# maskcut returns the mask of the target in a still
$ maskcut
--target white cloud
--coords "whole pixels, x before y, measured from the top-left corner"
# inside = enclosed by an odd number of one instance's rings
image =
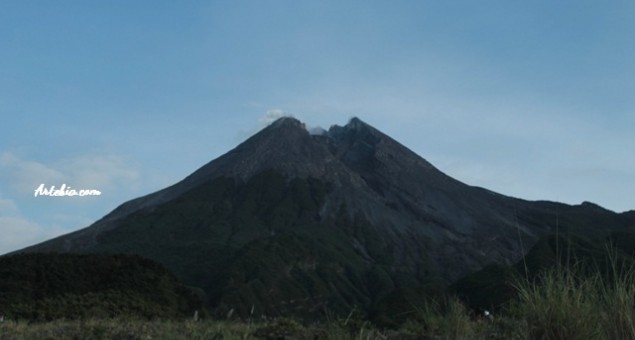
[[[284,117],[293,117],[293,115],[280,109],[271,109],[266,112],[264,116],[259,119],[260,125],[261,128],[265,127],[272,123],[278,119]]]
[[[40,184],[60,186],[64,184],[77,189],[94,189],[106,192],[119,187],[135,185],[140,176],[136,169],[119,156],[110,154],[102,155],[95,155],[91,154],[78,156],[73,158],[62,159],[46,164],[41,162],[25,159],[5,151],[0,157],[0,173],[4,173],[0,179],[11,185],[18,195],[30,195]]]
[[[16,250],[89,225],[98,217],[106,213],[106,209],[115,206],[134,194],[143,179],[139,174],[136,163],[132,164],[119,156],[111,154],[88,154],[50,161],[31,160],[26,157],[10,152],[0,153],[0,253]],[[75,189],[99,189],[104,195],[90,199],[33,198],[33,192],[42,182],[47,186],[60,186],[64,184]]]
[[[0,233],[3,237],[0,237],[0,254],[2,254],[19,249],[37,242],[41,235],[43,230],[40,226],[21,217],[8,217],[0,216]]]
[[[274,122],[280,118],[285,117],[294,117],[294,115],[290,113],[280,109],[268,109],[265,114],[258,119],[258,123],[257,127],[239,131],[236,135],[236,142],[240,143],[241,142],[257,133]]]
[[[269,109],[259,120],[260,124],[259,129],[260,130],[274,122],[280,118],[285,117],[290,117],[299,119],[304,124],[306,129],[310,134],[317,135],[321,135],[327,132],[325,129],[318,125],[308,125],[304,118],[300,118],[286,111],[279,109]]]
[[[132,168],[120,157],[112,155],[88,155],[73,159],[67,162],[64,167],[76,187],[83,188],[93,188],[101,190],[106,190],[113,187],[117,183],[131,183],[136,181],[139,177],[138,171]]]
[[[28,220],[20,216],[10,217],[0,216],[0,247],[0,255],[26,247],[52,238],[72,231],[72,229],[54,228],[44,228],[36,223]]]
[[[4,175],[7,182],[12,184],[13,188],[21,192],[31,192],[41,183],[61,183],[68,180],[68,177],[58,170],[38,162],[23,159],[9,152],[4,152],[0,157],[0,170]]]
[[[6,215],[13,215],[17,213],[18,211],[16,204],[12,200],[0,198],[0,217]]]
[[[22,216],[14,201],[9,199],[0,198],[0,255],[23,248],[72,231],[73,230],[60,227],[45,228],[37,223]]]

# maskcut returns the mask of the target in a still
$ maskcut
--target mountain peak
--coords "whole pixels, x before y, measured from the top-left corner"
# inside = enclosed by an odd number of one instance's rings
[[[378,136],[382,134],[377,130],[357,117],[351,118],[345,126],[334,125],[327,131],[318,127],[318,128],[311,129],[319,132],[317,133],[312,133],[307,127],[305,123],[292,116],[285,116],[278,119],[268,125],[265,129],[269,129],[275,133],[280,133],[280,129],[284,130],[291,129],[300,131],[304,132],[308,132],[311,134],[321,135],[325,134],[335,138],[337,138],[343,134],[350,134],[350,137],[359,138],[359,132],[369,132],[374,135]]]
[[[306,129],[305,124],[293,117],[289,116],[285,116],[280,118],[279,118],[272,123],[271,122],[270,127],[279,128],[286,128],[290,127],[295,128],[300,127],[304,129]]]
[[[351,129],[360,129],[369,127],[371,126],[367,124],[357,117],[354,117],[350,119],[348,123],[345,127]]]
[[[374,128],[357,117],[352,117],[348,122],[346,125],[342,126],[336,124],[331,126],[329,130],[333,129],[338,130],[344,129],[342,130],[359,130],[368,129],[366,128],[374,129]]]
[[[345,126],[334,125],[329,128],[328,135],[336,140],[346,140],[350,141],[358,139],[363,139],[366,143],[375,144],[379,140],[386,136],[368,124],[356,117],[352,117]]]
[[[294,143],[302,140],[306,140],[309,136],[309,134],[304,123],[293,117],[280,117],[259,132],[252,136],[239,146],[239,148],[244,147],[252,148],[254,147],[258,147],[264,143],[283,143],[283,141]]]

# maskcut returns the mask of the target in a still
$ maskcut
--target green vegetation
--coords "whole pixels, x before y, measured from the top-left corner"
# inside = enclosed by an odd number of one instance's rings
[[[256,323],[249,323],[234,321],[208,321],[196,322],[189,320],[137,320],[115,319],[90,319],[81,321],[71,321],[61,320],[44,323],[8,322],[0,323],[0,339],[53,339],[60,340],[83,339],[105,340],[138,339],[199,339],[203,340],[224,339],[323,339],[391,339],[386,334],[370,327],[361,327],[353,332],[348,328],[344,320],[327,325],[314,325],[306,326],[291,319],[278,319]]]
[[[0,257],[0,314],[10,319],[49,320],[64,318],[78,319],[96,317],[131,316],[147,318],[162,317],[175,317],[189,315],[201,307],[199,300],[191,291],[181,284],[177,278],[156,262],[136,256],[124,255],[96,255],[46,254],[33,253]]]
[[[608,267],[597,266],[595,271],[590,269],[586,262],[577,262],[567,267],[557,266],[544,272],[534,280],[521,280],[515,283],[519,298],[512,301],[507,308],[509,314],[523,321],[527,326],[528,333],[531,338],[552,339],[585,339],[596,338],[619,339],[635,339],[635,265],[631,260],[627,265],[619,256],[619,251],[609,247],[607,259]]]
[[[152,318],[97,316],[83,316],[76,320],[22,321],[20,317],[9,317],[0,324],[0,339],[76,339],[80,338],[103,339],[460,339],[635,339],[635,263],[626,261],[622,248],[605,248],[602,260],[596,258],[593,266],[581,256],[573,262],[573,247],[563,253],[570,253],[566,265],[557,264],[543,268],[531,276],[516,276],[511,284],[515,295],[488,318],[482,310],[472,310],[455,296],[447,294],[418,300],[414,297],[428,296],[431,290],[415,291],[404,291],[397,295],[385,296],[398,303],[409,305],[410,311],[394,327],[385,328],[369,321],[359,309],[352,309],[345,317],[328,314],[327,321],[321,323],[305,322],[299,319],[281,318],[269,319],[265,316],[256,316],[252,308],[248,317],[242,319],[231,312],[222,319],[204,315],[198,322],[189,317],[158,317]],[[544,250],[543,245],[538,245],[532,251]]]
[[[615,276],[611,282],[601,279],[601,272],[588,276],[586,272],[581,276],[576,267],[549,270],[543,273],[537,281],[524,280],[514,284],[519,295],[491,318],[472,312],[456,297],[430,300],[414,307],[410,316],[396,329],[381,329],[367,321],[354,309],[347,317],[334,318],[325,323],[303,323],[290,318],[262,319],[230,319],[220,320],[204,319],[197,322],[190,319],[151,320],[115,318],[70,320],[60,320],[44,323],[29,323],[9,320],[0,324],[0,339],[86,339],[309,339],[556,339],[635,339],[635,311],[633,298],[635,294],[635,267],[631,267]]]

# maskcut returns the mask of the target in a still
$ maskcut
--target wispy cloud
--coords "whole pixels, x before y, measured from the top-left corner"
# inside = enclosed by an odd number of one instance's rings
[[[139,177],[139,173],[120,157],[113,155],[100,155],[98,156],[88,155],[70,160],[64,167],[69,172],[71,179],[81,187],[94,187],[108,189],[112,188],[117,183],[134,183]]]
[[[52,160],[35,160],[15,152],[6,151],[0,154],[0,209],[0,253],[11,251],[87,226],[125,200],[134,197],[147,178],[140,175],[137,164],[115,154],[90,153]],[[95,189],[102,192],[102,196],[93,196],[93,199],[35,198],[32,193],[41,184],[59,187],[63,184],[76,189]]]
[[[14,201],[0,197],[0,255],[12,251],[58,236],[71,231],[71,229],[58,226],[50,228],[46,228],[31,220],[23,216]]]
[[[240,130],[237,132],[235,141],[239,143],[252,136],[261,130],[268,126],[274,122],[278,119],[284,117],[295,117],[294,115],[284,110],[276,108],[266,110],[265,114],[258,118],[258,122],[253,125],[250,124],[249,128]],[[229,148],[233,147],[233,145],[228,145]]]
[[[294,115],[283,110],[279,109],[270,109],[259,119],[260,127],[261,128],[263,128],[269,125],[280,118],[285,117],[294,117]]]
[[[0,216],[11,215],[15,215],[18,211],[17,207],[13,200],[5,199],[4,199],[0,197]]]
[[[12,188],[19,192],[28,192],[36,187],[41,183],[60,183],[68,180],[68,176],[56,169],[41,163],[35,161],[23,159],[9,152],[5,152],[0,155],[0,171],[4,176],[3,180],[11,184]]]
[[[83,155],[72,158],[62,159],[48,163],[41,162],[24,158],[9,152],[5,152],[0,155],[0,168],[2,175],[1,179],[9,183],[17,195],[31,194],[36,187],[43,183],[47,185],[58,185],[64,184],[80,189],[95,189],[105,192],[124,185],[134,185],[140,177],[138,171],[117,155]]]

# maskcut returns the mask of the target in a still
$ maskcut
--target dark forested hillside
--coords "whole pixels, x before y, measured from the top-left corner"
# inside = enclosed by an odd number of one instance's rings
[[[141,317],[173,317],[189,315],[201,307],[197,296],[187,288],[172,274],[161,265],[153,261],[136,256],[126,255],[83,255],[44,253],[34,253],[0,257],[0,313],[9,318],[39,320],[66,318],[130,316]]]

